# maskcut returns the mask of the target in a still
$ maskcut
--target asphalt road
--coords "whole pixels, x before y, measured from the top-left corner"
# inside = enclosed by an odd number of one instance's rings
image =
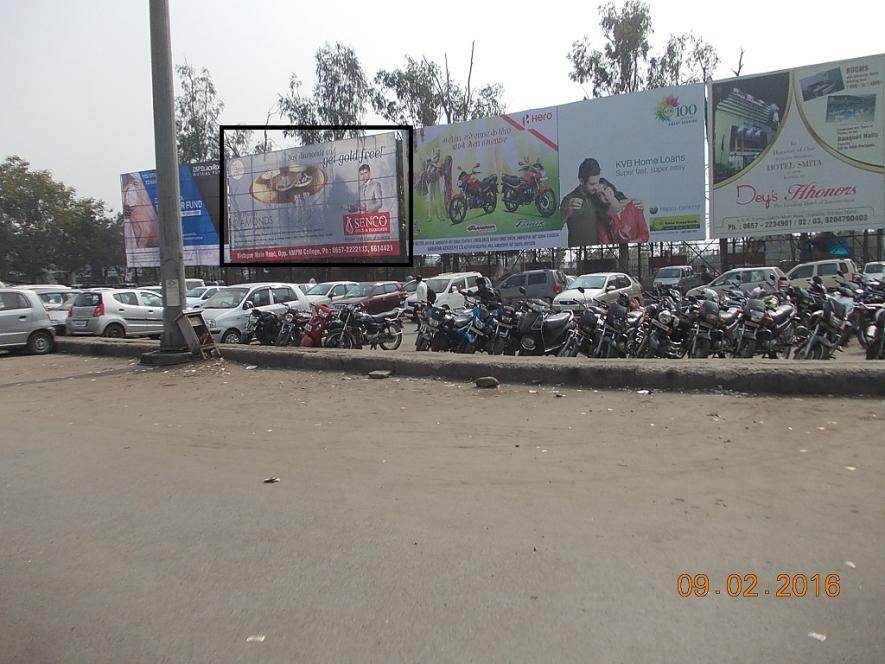
[[[885,662],[885,448],[882,443],[883,400],[787,398],[566,390],[560,399],[554,386],[507,386],[491,391],[429,379],[372,381],[329,373],[255,370],[220,362],[145,371],[123,360],[62,355],[45,358],[0,356],[0,660],[5,664],[44,662],[745,662]],[[682,572],[709,575],[708,595],[680,598],[676,582]],[[806,596],[775,597],[781,572],[810,578]],[[757,597],[729,597],[727,577],[737,572],[746,591],[755,573]],[[826,597],[824,578],[839,574],[839,596]],[[812,576],[818,572],[823,584],[818,597]]]

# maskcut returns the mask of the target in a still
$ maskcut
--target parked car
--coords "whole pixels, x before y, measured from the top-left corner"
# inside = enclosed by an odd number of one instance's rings
[[[358,282],[348,281],[332,281],[313,285],[305,294],[308,302],[313,305],[317,305],[324,304],[329,305],[345,297],[347,292],[350,288],[358,285]]]
[[[642,291],[640,283],[625,273],[592,273],[579,276],[572,284],[570,288],[557,295],[553,301],[553,308],[559,311],[576,309],[579,303],[594,299],[604,302],[613,302],[622,294],[626,294],[632,298],[639,297]],[[579,289],[583,288],[583,294]]]
[[[18,287],[34,291],[43,303],[53,322],[57,335],[64,335],[66,331],[66,322],[68,311],[76,297],[82,290],[60,285],[30,285]]]
[[[96,335],[114,338],[133,336],[150,336],[159,337],[163,331],[163,305],[162,298],[154,292],[141,289],[111,289],[96,291],[84,291],[77,296],[70,309],[66,324],[66,333],[74,335]]]
[[[685,295],[690,296],[700,296],[707,287],[714,290],[721,296],[724,292],[736,288],[744,292],[749,292],[760,286],[768,292],[787,284],[787,277],[779,267],[750,267],[748,268],[735,268],[724,273],[708,284],[689,290]]]
[[[37,293],[27,289],[14,289],[2,288],[0,292],[0,349],[11,350],[25,347],[30,353],[43,354],[51,352],[55,347],[55,327]]]
[[[868,262],[864,267],[862,278],[866,282],[876,281],[885,282],[885,262]]]
[[[541,269],[521,272],[513,274],[505,278],[498,284],[497,288],[501,295],[503,301],[507,302],[526,297],[536,299],[542,299],[552,302],[555,297],[568,288],[568,279],[562,271],[550,269]],[[526,291],[525,296],[519,291],[522,286]]]
[[[201,308],[203,303],[207,300],[219,290],[220,286],[199,286],[186,291],[186,300],[187,308]]]
[[[447,307],[453,310],[463,308],[465,303],[464,296],[458,291],[467,290],[475,287],[476,278],[483,276],[478,272],[461,272],[457,273],[444,273],[424,280],[430,290],[436,294],[435,307]],[[415,308],[416,296],[414,289],[405,299],[405,308],[410,312]]]
[[[203,303],[202,308],[203,318],[213,337],[222,343],[239,343],[243,336],[252,308],[281,314],[288,306],[309,312],[309,305],[305,295],[298,285],[278,283],[248,283],[219,288],[218,292]]]
[[[684,293],[693,288],[701,286],[701,279],[700,274],[695,273],[691,265],[673,265],[659,268],[654,277],[652,283],[653,287],[664,286],[674,288],[678,288],[680,292]]]
[[[849,280],[860,273],[853,260],[849,258],[841,258],[803,263],[793,267],[787,275],[790,285],[805,288],[811,285],[815,276],[819,276],[825,287],[832,288],[837,287],[839,279]],[[839,277],[840,270],[845,276]]]
[[[163,293],[162,287],[158,285],[151,285],[147,286],[138,286],[137,288],[140,290],[146,290],[154,293],[162,297]],[[92,290],[102,290],[100,289],[89,289]]]
[[[368,313],[375,315],[390,311],[401,306],[405,298],[405,291],[401,288],[399,283],[394,281],[361,283],[350,288],[344,297],[333,303],[333,308],[338,308],[344,305],[362,304]]]
[[[199,287],[206,286],[206,282],[202,279],[191,278],[193,279],[185,279],[185,284],[186,290],[190,290],[190,289]]]

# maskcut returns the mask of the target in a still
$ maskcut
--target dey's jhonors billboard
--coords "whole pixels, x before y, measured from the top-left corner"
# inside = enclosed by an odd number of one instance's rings
[[[859,230],[884,226],[885,205],[885,94],[885,56],[879,55],[712,83],[710,95],[710,161],[712,165],[711,237],[739,237],[808,232]]]
[[[194,163],[179,165],[179,182],[181,201],[181,215],[184,263],[190,266],[217,266],[219,262],[218,248],[219,208],[219,162]],[[147,170],[120,175],[124,223],[124,239],[127,268],[159,267],[159,225],[157,209],[157,183],[155,170]]]
[[[397,176],[398,146],[395,132],[379,134],[231,159],[225,164],[229,201],[227,229],[232,263],[283,262],[316,259],[345,262],[355,258],[363,263],[401,255],[399,185]]]

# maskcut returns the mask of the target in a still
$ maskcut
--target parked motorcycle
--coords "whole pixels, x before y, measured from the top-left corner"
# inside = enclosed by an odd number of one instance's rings
[[[885,308],[880,308],[875,315],[875,319],[872,323],[868,325],[865,331],[868,344],[866,348],[866,359],[871,360],[885,360]]]
[[[515,212],[521,205],[534,203],[542,217],[548,217],[555,212],[557,204],[556,194],[547,182],[549,178],[540,162],[530,165],[519,161],[521,175],[502,175],[502,190],[504,207],[509,212]]]
[[[256,339],[261,345],[275,345],[281,326],[281,319],[272,312],[265,311],[250,307],[250,314],[248,318],[245,330],[239,343],[249,344]]]
[[[751,358],[761,352],[771,358],[788,358],[795,339],[795,307],[791,304],[780,304],[776,295],[767,295],[763,300],[761,291],[757,288],[753,296],[746,304],[742,313],[737,334],[737,343],[733,356],[737,358]]]
[[[323,341],[325,337],[327,327],[336,317],[335,311],[325,304],[321,304],[312,306],[312,314],[304,326],[303,334],[300,341],[300,346],[305,347],[320,347],[324,345]]]
[[[286,311],[280,316],[280,325],[274,345],[279,347],[286,346],[299,346],[303,337],[304,327],[308,320],[308,316],[302,312],[289,306]]]
[[[478,162],[472,170],[466,171],[459,167],[458,186],[461,192],[454,195],[448,205],[448,213],[452,222],[457,224],[463,222],[469,209],[482,208],[487,214],[491,214],[497,207],[497,175],[490,175],[483,179],[478,178],[480,164]]]
[[[549,307],[532,302],[526,302],[519,318],[516,333],[519,345],[515,355],[539,355],[558,354],[562,347],[569,338],[569,329],[573,319],[572,311],[553,314]],[[526,287],[519,287],[519,293],[526,295]]]
[[[395,350],[401,345],[403,333],[400,318],[403,309],[398,308],[378,315],[369,314],[361,304],[343,306],[339,318],[330,322],[325,343],[326,347],[347,348],[360,348],[367,345],[372,349],[381,348],[385,350]]]

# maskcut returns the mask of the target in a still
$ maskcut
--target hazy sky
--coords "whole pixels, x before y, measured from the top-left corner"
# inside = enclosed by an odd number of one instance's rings
[[[572,42],[586,34],[598,36],[598,2],[500,2],[437,3],[378,1],[303,2],[298,0],[171,0],[173,61],[209,68],[224,104],[223,123],[261,123],[294,71],[310,90],[314,79],[314,52],[325,42],[343,41],[355,48],[370,79],[378,69],[398,66],[406,53],[440,61],[447,51],[451,68],[460,79],[466,76],[471,40],[476,40],[474,83],[502,82],[508,111],[565,103],[584,98],[583,88],[569,81],[566,55]],[[16,153],[86,195],[103,199],[114,209],[120,208],[119,173],[153,168],[154,158],[147,0],[0,0],[0,55],[3,95],[0,104],[0,159]],[[872,1],[786,2],[756,0],[728,3],[694,0],[652,0],[653,46],[659,48],[670,34],[694,30],[717,48],[723,60],[716,77],[730,77],[741,47],[745,48],[744,75],[877,53],[885,51],[885,3]]]

